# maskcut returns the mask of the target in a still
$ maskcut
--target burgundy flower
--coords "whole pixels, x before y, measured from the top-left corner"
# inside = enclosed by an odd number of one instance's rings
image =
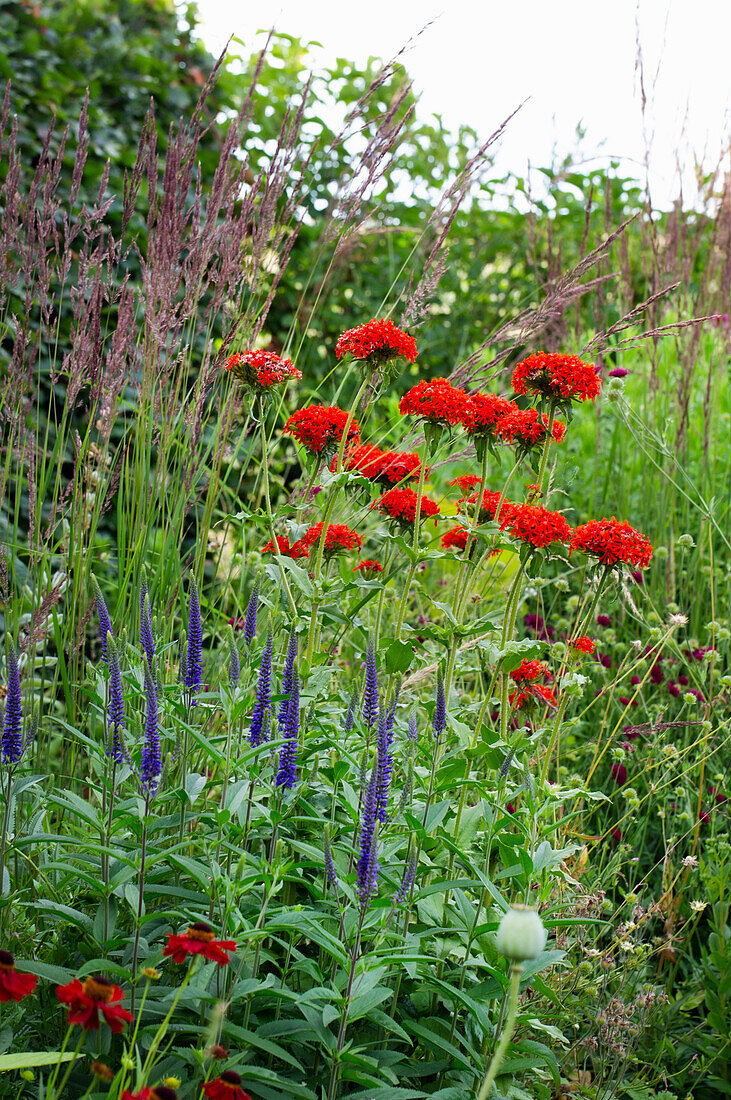
[[[203,1085],[203,1093],[210,1100],[251,1100],[251,1096],[241,1088],[241,1076],[233,1070],[226,1070],[217,1078]]]
[[[7,1002],[11,1000],[19,1002],[26,996],[32,993],[38,981],[38,976],[16,971],[14,956],[8,951],[0,949],[0,1002]]]
[[[623,785],[627,779],[627,771],[626,766],[622,763],[614,763],[611,768],[610,772],[611,776],[619,786]]]

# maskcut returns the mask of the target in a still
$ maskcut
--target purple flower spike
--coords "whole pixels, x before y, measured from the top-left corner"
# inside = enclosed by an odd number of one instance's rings
[[[326,826],[324,833],[324,857],[325,877],[326,881],[333,889],[337,889],[338,883],[338,877],[332,852],[329,830]]]
[[[255,747],[268,740],[268,730],[269,716],[271,712],[271,682],[273,647],[273,640],[270,633],[262,655],[256,692],[256,698],[251,720],[249,737],[251,745]]]
[[[369,730],[373,729],[378,713],[378,693],[377,670],[375,648],[372,639],[368,645],[366,657],[366,665],[364,698],[362,714],[364,722]]]
[[[280,705],[277,718],[280,732],[286,735],[286,728],[289,716],[291,696],[295,671],[295,664],[298,648],[298,641],[294,629],[290,635],[282,682],[282,693],[284,697]]]
[[[94,589],[96,606],[98,618],[101,642],[102,656],[105,661],[108,660],[107,637],[108,633],[113,633],[109,613],[100,588],[97,579],[92,575],[92,584]]]
[[[144,574],[141,581],[140,598],[140,641],[148,663],[154,668],[155,647],[152,628],[151,610],[149,594]]]
[[[248,651],[256,633],[259,594],[258,583],[253,588],[248,602],[245,616],[243,632],[244,636],[244,643]]]
[[[154,795],[158,785],[162,771],[161,749],[158,724],[159,720],[159,706],[157,686],[150,666],[146,662],[145,669],[145,684],[146,706],[145,729],[142,751],[140,778],[142,789],[148,797]]]
[[[110,691],[108,725],[108,730],[111,736],[107,748],[108,754],[118,763],[122,763],[124,759],[123,739],[124,719],[124,705],[121,674],[118,650],[110,629],[107,634],[106,643],[107,647],[110,673]]]
[[[285,743],[281,751],[277,776],[275,781],[276,785],[291,789],[296,784],[296,766],[299,728],[300,692],[298,672],[293,659],[293,666],[290,672],[289,696],[284,724],[282,729],[281,710],[279,721],[281,730],[285,738]],[[297,647],[296,635],[294,639],[294,657],[296,657]],[[290,652],[292,652],[292,645],[290,641]]]
[[[343,725],[344,732],[347,736],[353,730],[357,705],[358,701],[359,693],[356,687],[352,693],[345,715]]]
[[[408,741],[415,743],[418,739],[418,730],[417,717],[415,712],[411,712],[408,719],[407,730]]]
[[[392,748],[394,732],[394,725],[398,696],[397,692],[390,706],[385,711],[382,707],[379,719],[377,741],[377,791],[376,816],[381,823],[386,823],[388,814],[388,798],[393,766]]]
[[[356,891],[363,907],[367,906],[377,891],[377,807],[378,771],[377,765],[372,770],[364,799],[361,820],[360,849],[356,872]]]
[[[444,679],[440,671],[437,677],[436,700],[433,723],[433,730],[435,739],[438,743],[446,728],[446,703]]]
[[[23,750],[22,725],[22,705],[19,669],[14,649],[7,649],[7,693],[6,697],[2,739],[2,764],[13,765],[20,760]]]
[[[229,658],[229,685],[231,689],[237,688],[240,678],[240,658],[233,630],[229,625],[228,632]]]
[[[189,586],[189,608],[188,631],[185,683],[189,693],[190,705],[197,705],[195,695],[200,688],[202,679],[202,630],[199,595],[195,581],[191,578]]]
[[[394,898],[393,904],[396,905],[403,903],[409,896],[414,885],[416,875],[417,863],[416,853],[412,853],[408,859],[400,886]]]

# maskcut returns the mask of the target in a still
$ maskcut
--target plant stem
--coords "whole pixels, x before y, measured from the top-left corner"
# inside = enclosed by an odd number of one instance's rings
[[[510,970],[509,1009],[502,1036],[493,1056],[487,1073],[475,1100],[487,1100],[488,1096],[496,1078],[515,1029],[517,1015],[520,978],[522,970],[522,964],[514,962]]]

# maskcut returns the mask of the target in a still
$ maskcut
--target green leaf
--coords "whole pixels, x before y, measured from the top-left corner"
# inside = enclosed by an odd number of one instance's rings
[[[414,657],[414,651],[412,646],[405,642],[397,640],[393,640],[387,649],[385,656],[385,669],[388,675],[393,675],[407,672],[411,667]]]
[[[0,1055],[0,1071],[16,1070],[57,1064],[72,1061],[76,1056],[75,1052],[45,1051],[47,1052],[30,1052]]]

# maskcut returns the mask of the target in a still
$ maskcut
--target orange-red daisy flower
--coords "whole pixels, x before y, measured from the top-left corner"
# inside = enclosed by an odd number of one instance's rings
[[[33,992],[38,981],[38,976],[16,971],[14,956],[8,951],[0,949],[0,1002],[7,1002],[11,1000],[18,1002]]]
[[[203,1091],[208,1100],[251,1100],[251,1096],[241,1088],[241,1077],[235,1070],[226,1070],[217,1078],[204,1084]]]
[[[230,960],[229,952],[235,951],[236,943],[232,940],[216,940],[215,934],[210,926],[203,922],[195,922],[189,926],[186,932],[181,934],[170,934],[163,950],[163,956],[172,958],[175,963],[179,964],[183,963],[188,955],[203,955],[207,960],[216,962],[220,966],[228,964]]]
[[[650,564],[653,548],[646,536],[635,529],[626,521],[618,521],[614,516],[609,519],[592,520],[585,524],[577,526],[573,534],[569,552],[577,549],[597,558],[602,564],[609,565],[623,564],[646,568]]]
[[[531,355],[517,364],[512,377],[512,384],[515,393],[522,395],[532,394],[565,403],[572,400],[582,401],[595,399],[601,391],[601,383],[594,364],[584,362],[575,356],[556,353],[539,352]]]
[[[69,1006],[69,1025],[80,1024],[84,1030],[99,1030],[99,1012],[113,1033],[122,1032],[125,1023],[133,1019],[132,1014],[117,1003],[123,999],[124,993],[121,988],[102,977],[88,977],[82,982],[78,978],[57,987],[56,994],[59,1001]]]
[[[301,372],[295,368],[289,359],[283,359],[274,353],[263,350],[250,350],[229,356],[225,363],[225,368],[244,384],[260,390],[265,391],[291,380],[300,381],[302,377]]]
[[[337,341],[335,351],[338,360],[348,355],[357,360],[366,360],[374,366],[378,366],[400,359],[404,359],[411,364],[417,358],[417,347],[415,339],[395,326],[389,318],[371,320],[343,333]]]

